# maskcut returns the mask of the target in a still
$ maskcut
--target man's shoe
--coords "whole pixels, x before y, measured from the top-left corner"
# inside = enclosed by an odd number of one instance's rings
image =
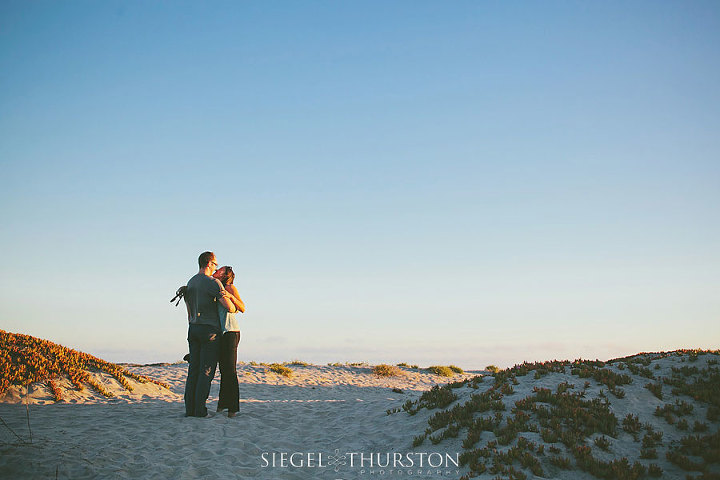
[[[237,412],[235,412],[229,411],[228,414],[228,418],[232,418],[236,416]]]

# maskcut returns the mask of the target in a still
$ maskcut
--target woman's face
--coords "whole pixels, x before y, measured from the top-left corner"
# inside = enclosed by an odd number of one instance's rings
[[[225,268],[223,267],[220,268],[214,272],[213,277],[220,280],[223,278],[225,272]]]

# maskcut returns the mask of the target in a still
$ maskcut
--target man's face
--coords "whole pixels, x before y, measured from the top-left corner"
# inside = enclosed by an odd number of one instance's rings
[[[218,265],[216,257],[213,257],[210,261],[209,265],[211,270],[211,274],[215,272],[218,266]]]

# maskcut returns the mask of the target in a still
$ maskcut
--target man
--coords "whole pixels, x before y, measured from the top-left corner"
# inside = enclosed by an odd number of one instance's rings
[[[218,265],[214,252],[206,251],[198,257],[199,272],[188,281],[184,299],[187,307],[189,326],[188,330],[189,356],[189,364],[184,397],[187,416],[204,417],[208,415],[206,404],[218,360],[221,339],[222,335],[217,302],[221,303],[229,312],[235,312],[236,308],[220,282],[212,277]]]

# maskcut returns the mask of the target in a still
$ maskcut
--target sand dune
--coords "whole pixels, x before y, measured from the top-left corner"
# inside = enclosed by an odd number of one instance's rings
[[[56,403],[44,387],[10,389],[0,402],[0,415],[7,425],[0,425],[0,478],[64,478],[75,479],[198,478],[319,479],[458,478],[471,472],[468,465],[456,467],[453,460],[475,448],[480,449],[499,438],[493,431],[483,431],[472,448],[462,447],[469,429],[460,428],[457,434],[434,444],[429,437],[439,437],[444,428],[430,433],[420,445],[413,446],[414,439],[423,436],[434,414],[466,403],[473,395],[497,391],[504,406],[504,426],[518,400],[532,396],[534,387],[556,390],[561,383],[574,385],[569,391],[584,392],[584,399],[605,398],[618,421],[616,436],[610,438],[608,453],[595,446],[594,439],[604,435],[591,434],[586,441],[595,457],[604,461],[627,457],[630,463],[655,464],[662,469],[662,478],[685,478],[687,472],[665,459],[666,452],[692,431],[696,420],[708,429],[701,436],[718,432],[718,420],[708,420],[709,402],[674,394],[664,385],[662,401],[646,388],[648,371],[656,378],[673,376],[673,368],[694,367],[712,372],[719,357],[715,354],[693,356],[688,353],[653,357],[647,367],[630,361],[632,368],[648,368],[633,374],[623,361],[604,365],[602,369],[629,376],[632,382],[621,385],[620,399],[592,377],[573,375],[570,367],[537,375],[534,370],[506,381],[512,388],[499,386],[489,372],[470,372],[450,380],[464,380],[484,373],[482,382],[459,384],[452,391],[458,399],[441,409],[420,408],[413,416],[401,408],[421,399],[424,392],[447,379],[422,370],[404,369],[404,376],[386,378],[373,375],[370,367],[331,366],[296,366],[290,379],[271,372],[264,366],[239,365],[241,411],[234,419],[221,412],[205,419],[185,418],[182,398],[187,365],[127,366],[128,370],[166,382],[168,389],[152,384],[136,384],[130,393],[110,378],[99,378],[116,396],[110,399],[88,391]],[[560,442],[545,442],[539,432],[522,431],[506,445],[495,446],[500,453],[516,445],[520,436],[545,448],[543,454],[535,454],[543,469],[540,477],[517,461],[509,465],[528,478],[590,479],[595,477],[579,468],[569,449]],[[630,413],[637,415],[640,423],[663,434],[655,459],[640,459],[645,426],[635,435],[622,429],[622,420]],[[694,409],[671,424],[654,414],[656,407],[683,401]],[[491,472],[492,460],[488,458],[488,470],[477,478],[513,478],[510,473]],[[570,471],[552,465],[549,457],[564,457],[570,459]],[[214,410],[218,389],[217,378],[211,391],[209,409]],[[706,472],[717,472],[717,460],[706,462]],[[678,429],[678,420],[689,422],[689,430]],[[703,462],[699,456],[688,456],[692,461]],[[561,453],[550,454],[551,446]],[[30,413],[29,427],[25,409]]]

